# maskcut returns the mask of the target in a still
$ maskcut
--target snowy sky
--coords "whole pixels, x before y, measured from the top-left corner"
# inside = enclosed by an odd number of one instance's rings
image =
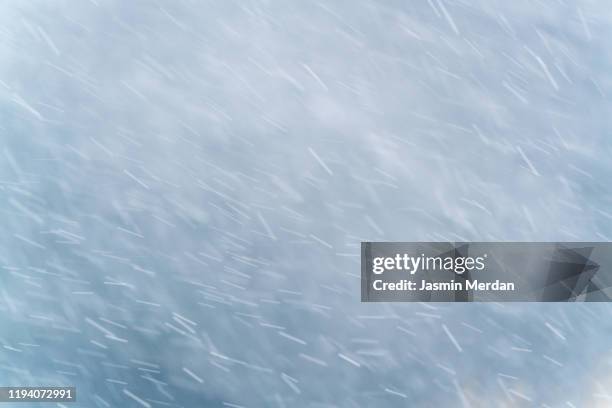
[[[15,1],[0,4],[0,209],[5,217],[0,237],[0,377],[6,385],[77,385],[80,407],[174,407],[551,406],[609,406],[612,402],[609,344],[612,327],[608,305],[504,304],[438,305],[359,303],[359,245],[361,241],[612,241],[611,169],[612,10],[606,1],[467,1],[463,0],[299,2],[277,1]]]

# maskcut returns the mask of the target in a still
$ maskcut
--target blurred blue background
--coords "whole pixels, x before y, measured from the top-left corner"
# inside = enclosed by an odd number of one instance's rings
[[[0,209],[4,220],[0,233],[0,385],[76,385],[79,407],[523,407],[612,407],[611,308],[606,304],[360,304],[359,249],[360,241],[610,241],[612,221],[610,112],[612,10],[605,1],[465,1],[461,0],[292,2],[278,1],[4,1],[0,7]]]

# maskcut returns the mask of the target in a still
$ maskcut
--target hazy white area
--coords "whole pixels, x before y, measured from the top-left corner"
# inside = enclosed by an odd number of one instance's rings
[[[612,9],[607,1],[467,1],[463,0],[295,2],[283,1],[13,1],[0,4],[0,265],[0,385],[77,385],[80,407],[284,407],[609,406],[612,402],[610,383],[611,308],[606,304],[360,304],[359,245],[361,241],[465,240],[608,241],[612,238],[611,177]]]

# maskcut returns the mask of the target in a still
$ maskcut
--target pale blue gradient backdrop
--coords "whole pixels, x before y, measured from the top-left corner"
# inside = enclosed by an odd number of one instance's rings
[[[360,304],[359,245],[362,240],[607,241],[611,235],[611,9],[605,1],[351,1],[317,2],[257,1],[90,1],[5,1],[0,7],[0,207],[4,221],[0,230],[0,382],[4,385],[77,385],[80,407],[171,407],[566,406],[607,406],[611,405],[610,305],[556,304]]]

